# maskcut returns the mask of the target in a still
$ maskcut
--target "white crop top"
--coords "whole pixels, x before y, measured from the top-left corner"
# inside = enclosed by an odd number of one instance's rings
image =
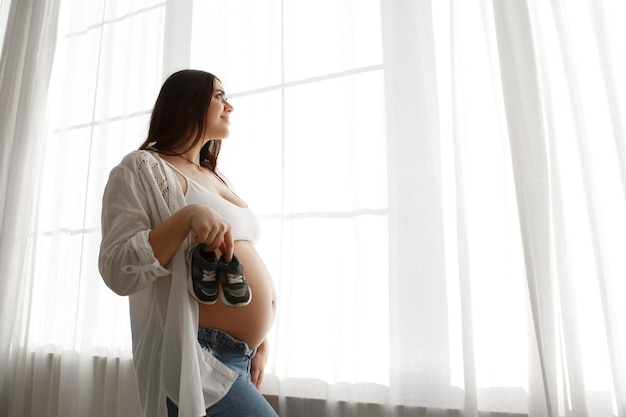
[[[187,191],[184,197],[187,205],[192,204],[200,204],[209,207],[214,210],[231,224],[233,237],[233,241],[244,240],[256,243],[260,237],[260,223],[255,213],[248,207],[241,207],[227,200],[215,193],[209,190],[186,176],[169,162],[167,166],[170,166],[187,180]]]

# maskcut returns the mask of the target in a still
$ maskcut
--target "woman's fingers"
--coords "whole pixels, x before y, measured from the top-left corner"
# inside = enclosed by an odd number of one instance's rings
[[[222,248],[222,250],[226,255],[226,260],[229,261],[232,259],[233,247],[233,242],[231,225],[222,218],[212,213],[205,213],[200,220],[196,222],[192,228],[195,234],[195,239],[197,243],[202,243],[206,245],[208,251],[210,251]]]
[[[223,234],[219,233],[215,233],[215,234],[210,235],[210,237],[204,242],[209,250],[214,250],[218,249],[221,245],[223,241],[224,238]]]
[[[251,372],[251,381],[256,388],[259,390],[263,379],[263,370],[261,369],[256,369]]]
[[[225,261],[229,263],[231,262],[233,257],[234,251],[234,242],[230,225],[228,229],[224,235],[223,239],[220,245],[220,249],[225,255]]]

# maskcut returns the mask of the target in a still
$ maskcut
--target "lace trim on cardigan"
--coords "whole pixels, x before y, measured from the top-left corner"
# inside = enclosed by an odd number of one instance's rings
[[[155,182],[159,188],[159,190],[166,201],[168,201],[169,191],[169,186],[166,178],[160,168],[159,162],[149,152],[144,150],[140,150],[138,154],[140,158],[138,168],[139,170],[146,169],[152,174]]]

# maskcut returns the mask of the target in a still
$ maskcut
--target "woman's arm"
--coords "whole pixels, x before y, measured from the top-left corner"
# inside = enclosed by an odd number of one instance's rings
[[[100,246],[99,269],[105,283],[115,292],[120,295],[129,295],[137,292],[161,277],[170,275],[171,271],[165,268],[188,235],[191,230],[197,243],[206,243],[210,249],[221,248],[227,255],[232,256],[233,244],[230,225],[210,208],[199,205],[186,206],[176,212],[172,213],[161,223],[156,217],[154,198],[149,195],[152,187],[144,185],[138,176],[139,169],[133,165],[133,160],[127,161],[112,170],[103,196],[102,217],[102,241]],[[140,165],[145,170],[147,165]]]

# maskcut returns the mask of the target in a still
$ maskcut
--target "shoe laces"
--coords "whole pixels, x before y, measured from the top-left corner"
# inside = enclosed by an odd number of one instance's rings
[[[227,272],[226,277],[228,280],[229,285],[243,283],[243,276],[242,274],[232,273],[228,273]]]
[[[217,272],[213,270],[203,270],[202,281],[215,281]]]

